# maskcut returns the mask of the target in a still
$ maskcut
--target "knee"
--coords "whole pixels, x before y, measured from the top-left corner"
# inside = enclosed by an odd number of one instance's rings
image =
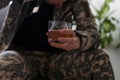
[[[13,64],[20,63],[22,59],[22,57],[18,52],[14,51],[5,51],[1,53],[0,56],[0,65],[4,64],[2,65],[6,64],[4,65],[11,64],[15,63]]]
[[[20,54],[16,51],[9,50],[11,51],[5,51],[0,54],[0,57],[6,57],[14,55],[14,56],[18,56]]]
[[[8,80],[12,79],[13,80],[18,80],[16,79],[21,80],[25,80],[27,75],[27,73],[25,69],[26,69],[26,68],[23,62],[24,62],[24,59],[22,59],[22,55],[21,57],[18,52],[14,51],[4,51],[6,52],[2,52],[0,55],[0,80]]]

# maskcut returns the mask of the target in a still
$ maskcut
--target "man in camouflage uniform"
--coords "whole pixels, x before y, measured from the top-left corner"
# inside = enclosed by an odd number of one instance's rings
[[[102,49],[98,49],[99,43],[100,42],[98,30],[97,30],[94,18],[91,13],[88,4],[87,0],[66,0],[66,2],[58,7],[54,7],[54,12],[53,19],[57,20],[61,20],[71,22],[72,20],[71,16],[73,15],[77,25],[77,29],[75,31],[77,38],[78,36],[80,41],[79,48],[63,48],[63,50],[57,51],[56,50],[52,51],[45,52],[41,51],[25,51],[14,49],[17,46],[12,46],[11,42],[16,31],[18,27],[22,22],[26,15],[30,13],[26,12],[28,11],[33,0],[13,0],[13,4],[11,6],[10,11],[7,18],[4,30],[0,33],[0,53],[1,51],[0,58],[0,80],[38,80],[38,76],[41,80],[114,80],[114,76],[112,67],[110,62],[109,57]],[[0,9],[6,6],[10,1],[11,0],[1,0],[0,3]],[[56,0],[46,0],[47,2],[54,1]],[[58,47],[58,46],[53,45],[53,46]]]

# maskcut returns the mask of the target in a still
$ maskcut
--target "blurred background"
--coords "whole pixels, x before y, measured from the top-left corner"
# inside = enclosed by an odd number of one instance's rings
[[[113,68],[115,75],[115,80],[120,80],[120,8],[119,10],[120,6],[120,0],[89,0],[90,6],[91,9],[96,19],[97,24],[100,32],[101,36],[100,36],[102,40],[101,42],[101,46],[99,47],[101,47],[105,50],[106,50],[108,54],[110,57],[110,59],[112,63]]]

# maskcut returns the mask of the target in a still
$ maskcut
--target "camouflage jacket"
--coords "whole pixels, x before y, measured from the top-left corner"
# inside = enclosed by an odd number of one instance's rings
[[[71,22],[72,20],[76,21],[76,23],[77,27],[75,31],[78,37],[79,36],[80,38],[80,50],[83,51],[87,50],[91,48],[98,48],[99,43],[100,39],[99,37],[99,33],[97,29],[95,21],[88,4],[87,0],[67,0],[63,5],[61,8],[55,7],[54,11],[54,15],[53,19],[58,20],[62,20]],[[12,4],[7,18],[6,21],[4,30],[0,33],[0,51],[2,51],[6,50],[9,46],[9,44],[10,44],[15,33],[15,31],[17,28],[21,23],[26,14],[26,13],[29,8],[30,4],[33,0],[13,0],[13,4]],[[1,0],[0,3],[0,9],[6,6],[11,0]]]

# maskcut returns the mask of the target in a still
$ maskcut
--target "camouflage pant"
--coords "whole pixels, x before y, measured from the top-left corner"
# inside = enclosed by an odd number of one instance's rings
[[[104,51],[100,50],[94,50],[83,52],[72,50],[74,51],[66,52],[55,52],[51,53],[39,52],[18,52],[20,53],[13,51],[6,51],[0,54],[0,80],[38,80],[40,79],[36,79],[37,75],[38,77],[40,73],[41,77],[42,76],[40,80],[110,80],[114,80],[114,76],[110,61],[109,62],[109,57]],[[43,77],[45,78],[42,78]]]

